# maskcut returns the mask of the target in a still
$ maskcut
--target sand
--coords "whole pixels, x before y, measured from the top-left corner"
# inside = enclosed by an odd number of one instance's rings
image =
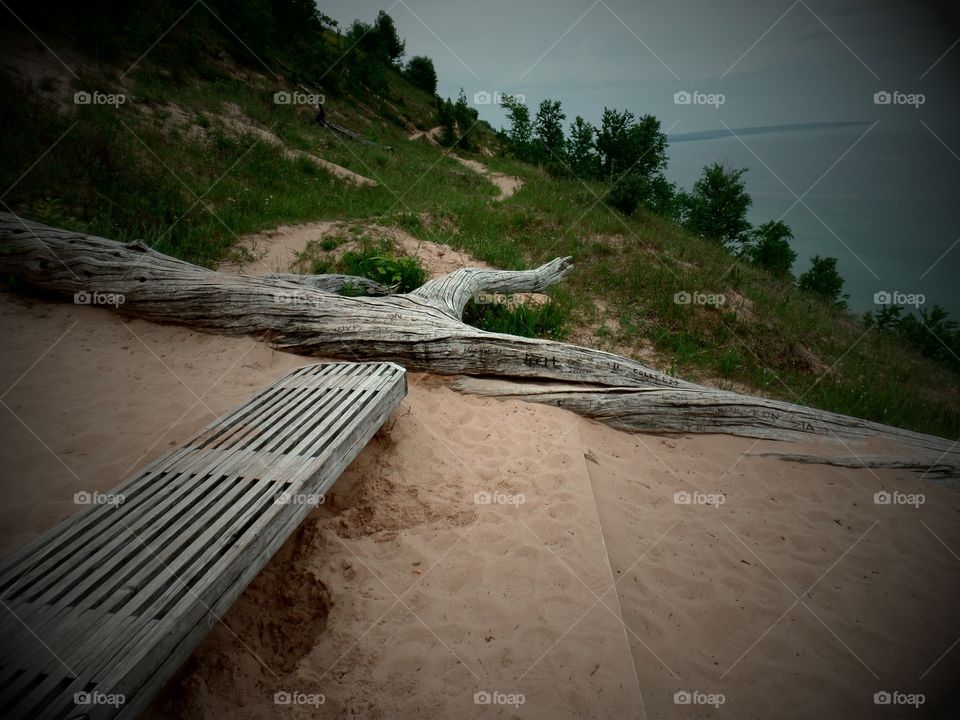
[[[798,465],[744,454],[766,450],[847,452],[838,446],[798,446],[723,436],[628,435],[553,407],[461,395],[436,376],[411,374],[409,394],[398,411],[337,482],[327,502],[311,514],[154,701],[147,718],[808,718],[927,717],[951,701],[959,663],[957,492],[899,472]],[[0,460],[4,468],[0,551],[8,553],[79,509],[71,501],[78,490],[108,490],[127,473],[165,452],[278,376],[310,360],[272,351],[262,343],[121,318],[108,310],[6,297],[0,298],[0,331],[7,340],[0,375]],[[922,709],[874,706],[874,692],[924,692]],[[881,488],[925,495],[923,506],[876,506],[872,496]],[[723,494],[713,505],[675,504],[677,492]],[[680,691],[699,692],[697,700],[725,700],[719,707],[673,702]],[[277,692],[290,692],[323,705],[276,705]],[[498,704],[475,704],[475,694],[496,693]],[[477,493],[489,493],[496,502],[478,503]]]

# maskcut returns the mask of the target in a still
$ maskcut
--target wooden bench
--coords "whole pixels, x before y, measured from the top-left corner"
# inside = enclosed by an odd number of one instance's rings
[[[407,394],[405,369],[391,363],[336,363],[305,366],[293,371],[205,429],[183,447],[164,456],[78,514],[61,523],[0,565],[0,638],[0,718],[60,719],[135,718],[294,530]]]

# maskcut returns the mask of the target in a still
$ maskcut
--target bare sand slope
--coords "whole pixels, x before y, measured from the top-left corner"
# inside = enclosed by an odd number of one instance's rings
[[[448,718],[452,717],[555,718],[853,718],[880,717],[872,694],[881,690],[927,693],[922,710],[883,707],[883,717],[923,717],[947,698],[958,666],[958,493],[899,473],[790,464],[743,453],[792,446],[720,436],[666,437],[626,435],[557,408],[459,395],[434,376],[414,374],[402,408],[337,482],[325,505],[314,511],[152,704],[149,718]],[[104,490],[304,359],[277,353],[247,338],[228,338],[122,319],[106,310],[6,298],[0,306],[6,353],[0,372],[3,481],[2,546],[7,553],[78,509],[71,499],[78,490]],[[923,506],[875,506],[873,494],[881,488],[925,495]],[[675,692],[724,693],[722,706],[674,705]],[[322,706],[277,704],[276,692],[325,697]],[[677,492],[719,494],[713,505],[675,503]],[[475,705],[477,692],[500,693],[514,705]]]

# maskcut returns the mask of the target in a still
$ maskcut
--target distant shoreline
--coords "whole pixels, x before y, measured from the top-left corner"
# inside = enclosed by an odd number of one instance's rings
[[[704,140],[728,138],[734,135],[755,135],[785,132],[858,127],[869,125],[870,121],[834,121],[832,122],[820,122],[796,123],[766,126],[755,126],[739,128],[708,130],[677,134],[667,136],[668,143],[686,142]]]

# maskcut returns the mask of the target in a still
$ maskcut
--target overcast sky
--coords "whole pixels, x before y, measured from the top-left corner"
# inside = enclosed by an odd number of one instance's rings
[[[439,75],[439,93],[454,97],[462,85],[471,99],[480,90],[523,93],[532,109],[545,97],[561,100],[570,121],[578,113],[596,124],[605,105],[656,115],[673,134],[720,128],[850,120],[916,122],[917,108],[874,105],[873,93],[883,90],[925,94],[922,116],[930,123],[957,125],[957,79],[960,75],[960,13],[956,4],[903,0],[806,0],[773,2],[769,0],[626,2],[622,0],[488,0],[484,2],[452,3],[447,0],[340,0],[319,3],[321,10],[346,26],[357,16],[370,22],[381,8],[390,12],[407,44],[407,55],[423,54],[433,58]],[[723,93],[725,102],[719,106],[674,103],[675,92]],[[496,105],[479,106],[481,117],[500,127],[504,118]]]

